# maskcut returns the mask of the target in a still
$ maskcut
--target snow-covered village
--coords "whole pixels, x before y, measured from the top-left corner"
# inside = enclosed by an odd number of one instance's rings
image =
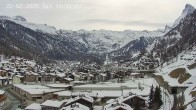
[[[190,109],[191,109],[194,104],[195,92],[195,83],[196,62],[195,64],[196,56],[196,48],[192,51],[188,51],[180,55],[179,58],[172,61],[162,67],[158,67],[159,63],[158,59],[153,62],[149,60],[150,59],[145,57],[131,65],[124,63],[120,64],[106,60],[102,68],[95,64],[84,65],[79,62],[58,62],[62,64],[50,65],[39,65],[33,60],[28,60],[23,58],[17,57],[5,58],[5,56],[1,56],[0,85],[2,86],[1,95],[1,105],[15,104],[19,108],[27,110],[73,110],[71,109],[92,110],[130,110],[138,108],[143,110],[155,105],[151,105],[152,95],[158,91],[155,90],[159,89],[159,96],[156,98],[161,98],[161,104],[160,109],[168,110],[175,106],[179,108],[185,106]],[[142,65],[146,63],[150,63],[159,68],[151,68],[147,65]],[[14,97],[16,101],[12,101],[12,97]]]
[[[181,1],[177,4],[175,0],[156,1],[150,0],[140,0],[136,1],[132,0],[113,1],[101,0],[97,1],[81,0],[61,0],[57,1],[47,0],[30,0],[26,1],[22,0],[13,1],[7,0],[2,0],[2,6],[0,3],[0,110],[196,110],[196,8],[195,10],[196,2],[192,0]]]

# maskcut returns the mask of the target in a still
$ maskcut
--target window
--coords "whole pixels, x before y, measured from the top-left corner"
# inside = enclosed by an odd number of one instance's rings
[[[171,94],[177,94],[177,88],[175,87],[173,87],[171,92],[173,93]]]

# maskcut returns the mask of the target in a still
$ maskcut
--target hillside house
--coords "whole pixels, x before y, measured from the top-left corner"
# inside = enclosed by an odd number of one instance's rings
[[[41,104],[42,110],[59,110],[64,106],[66,102],[65,101],[51,100],[47,100]]]
[[[124,103],[120,103],[117,101],[114,102],[104,106],[104,110],[133,110],[130,106]]]
[[[65,105],[65,107],[72,105],[76,103],[78,103],[88,107],[89,108],[91,109],[89,110],[93,110],[93,102],[94,102],[93,98],[90,97],[82,94],[83,95],[78,95],[80,96],[76,97],[72,100],[68,101]]]
[[[6,77],[4,77],[0,76],[0,85],[5,85],[9,83],[9,79]]]
[[[73,104],[62,108],[61,110],[90,110],[90,108],[86,106],[79,103],[75,103]]]
[[[24,76],[18,75],[14,75],[12,78],[12,83],[15,84],[19,84],[24,83],[25,79]]]
[[[146,99],[140,96],[135,95],[131,95],[129,96],[123,96],[123,98],[122,99],[118,99],[118,101],[126,104],[133,108],[135,108],[136,103],[138,103],[139,101],[140,109],[146,109],[147,107],[146,101],[147,103]]]
[[[38,80],[39,74],[32,72],[27,72],[24,77],[25,77],[25,82],[38,82]]]
[[[103,73],[100,73],[99,76],[99,82],[106,82],[107,81],[106,78],[107,80],[107,75]]]
[[[0,91],[0,107],[6,106],[5,105],[7,101],[7,97],[5,93],[5,91],[1,90]]]
[[[45,73],[41,75],[41,82],[48,83],[54,83],[56,80],[56,74],[52,73]]]

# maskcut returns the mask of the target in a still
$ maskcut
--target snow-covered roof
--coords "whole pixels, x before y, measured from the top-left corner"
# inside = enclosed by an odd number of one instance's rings
[[[124,95],[126,96],[122,96],[118,98],[117,97],[118,102],[122,103],[127,100],[131,99],[135,97],[137,97],[146,101],[147,100],[143,97],[138,95]]]
[[[30,94],[34,95],[39,94],[41,94],[53,92],[57,92],[65,89],[53,89],[45,86],[39,85],[30,85],[18,84],[14,84],[14,86],[19,88],[29,93]]]
[[[28,72],[25,74],[32,75],[40,75],[34,72]]]
[[[79,72],[79,74],[86,75],[89,73]]]
[[[73,79],[71,78],[64,78],[64,79],[69,81],[73,81]]]
[[[93,103],[94,99],[92,97],[82,94],[81,95],[71,99],[68,101],[67,101],[66,105],[68,105],[80,99],[86,100],[87,101]]]
[[[35,62],[31,61],[24,61],[31,66],[35,66],[37,64]]]
[[[32,103],[32,104],[26,107],[25,110],[41,110],[42,109],[39,103]]]
[[[104,110],[115,110],[121,108],[125,109],[126,110],[133,110],[129,105],[122,103],[116,102],[114,102],[109,104],[105,106],[104,105]]]
[[[88,82],[83,81],[73,81],[73,83],[77,83],[84,84]]]
[[[59,84],[48,84],[45,86],[56,88],[66,88],[70,86],[71,85],[61,84],[63,83]]]
[[[5,93],[5,91],[1,90],[0,91],[0,95],[6,94]]]
[[[106,75],[107,74],[101,73],[100,75],[105,77]]]
[[[6,70],[0,70],[0,72],[6,72]]]
[[[18,75],[14,75],[14,77],[24,78],[23,77],[25,76]]]
[[[79,103],[75,103],[66,107],[64,107],[61,109],[59,110],[90,110],[90,108],[86,106]]]
[[[63,99],[63,101],[53,100],[47,100],[41,104],[41,106],[45,106],[58,108],[62,106],[65,102]]]
[[[93,77],[94,75],[93,74],[89,74],[89,76]]]
[[[82,94],[92,97],[101,97],[99,98],[104,97],[115,97],[113,98],[120,97],[122,95],[122,91],[118,90],[120,91],[109,91],[105,90],[99,91],[93,90],[94,91],[84,92],[77,91],[79,92],[75,91],[74,92],[68,91],[63,91],[52,93],[57,95],[60,96],[68,97],[71,96],[78,96]],[[125,94],[129,93],[129,90],[123,90],[124,95]],[[149,92],[148,93],[149,95]]]
[[[99,105],[94,105],[93,109],[96,110],[102,110],[103,108],[103,106]]]
[[[7,77],[4,77],[0,76],[0,80],[7,79]]]
[[[92,97],[85,95],[82,96],[78,98],[81,98],[89,102],[93,103],[94,99]]]
[[[74,72],[71,74],[76,77],[80,77],[80,75],[78,75]]]
[[[55,74],[59,77],[64,77],[66,75],[63,73],[62,73]]]
[[[116,99],[111,99],[109,100],[105,103],[109,104],[114,102],[115,100]]]
[[[131,73],[131,75],[137,75],[141,73],[139,73]]]
[[[2,63],[0,64],[7,64],[11,62],[4,60],[0,62]]]

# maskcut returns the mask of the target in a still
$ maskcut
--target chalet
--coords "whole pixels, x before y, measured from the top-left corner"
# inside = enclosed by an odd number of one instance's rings
[[[0,85],[6,85],[9,81],[7,77],[4,77],[0,76]]]
[[[65,83],[64,77],[65,79],[65,73],[57,73],[56,76],[56,82]]]
[[[135,108],[136,103],[139,103],[140,107],[140,109],[144,109],[147,108],[146,99],[140,96],[136,95],[129,95],[127,96],[123,96],[122,98],[118,98],[118,101],[122,103],[124,103],[128,105],[133,108]]]
[[[52,73],[45,73],[41,75],[42,77],[41,78],[41,82],[48,83],[54,83],[56,80],[56,74]]]
[[[100,73],[99,76],[99,81],[101,82],[105,82],[107,77],[107,75],[102,73]]]
[[[38,80],[39,74],[32,72],[27,72],[25,75],[25,82],[37,82]]]
[[[64,107],[60,110],[90,110],[90,108],[86,106],[79,103],[75,103],[66,107]]]
[[[12,78],[12,83],[15,84],[19,84],[24,83],[24,76],[18,75],[14,75]]]
[[[10,62],[8,61],[2,61],[1,63],[2,67],[6,67],[10,65]]]
[[[75,72],[72,73],[67,76],[72,79],[74,80],[72,81],[80,81],[80,75],[79,75]]]
[[[87,81],[92,81],[94,77],[94,75],[89,73],[87,77]]]
[[[116,107],[120,109],[118,110],[127,110],[127,109],[122,109],[121,104],[124,104],[128,106],[129,107],[131,107],[131,109],[128,109],[129,110],[133,109],[132,108],[134,109],[136,107],[134,106],[139,104],[141,110],[146,110],[148,105],[147,106],[147,102],[145,98],[141,96],[136,95],[131,92],[129,92],[129,93],[119,97],[116,99],[111,99],[106,102],[108,105],[104,107],[107,108],[107,106],[113,104],[113,108],[114,106],[114,105],[119,107]]]
[[[113,72],[110,73],[110,78],[113,79],[114,79],[115,75],[115,73]]]
[[[6,103],[7,97],[5,93],[5,91],[1,90],[0,91],[0,107],[3,107]]]
[[[41,104],[42,110],[59,110],[64,106],[66,102],[63,100],[64,101],[52,100],[47,100]]]
[[[98,82],[99,82],[99,73],[95,73],[93,79],[93,83]]]
[[[80,80],[85,81],[87,81],[88,75],[88,73],[80,72],[79,71],[80,79]]]
[[[107,80],[114,79],[115,75],[115,73],[113,72],[108,72],[106,73],[107,77]]]
[[[125,72],[121,71],[119,71],[115,73],[115,78],[118,78],[118,82],[120,83],[124,82],[125,74]]]
[[[119,103],[118,101],[114,101],[116,102],[113,102],[109,104],[104,106],[104,110],[133,110],[130,106],[124,103]]]
[[[74,98],[66,103],[65,106],[66,107],[74,104],[77,103],[81,104],[88,107],[89,109],[90,107],[90,110],[94,109],[93,108],[93,102],[94,102],[93,98],[86,95],[82,95],[84,94],[80,95],[79,96]]]
[[[8,72],[5,70],[0,70],[0,76],[1,76],[3,77],[8,76]]]

